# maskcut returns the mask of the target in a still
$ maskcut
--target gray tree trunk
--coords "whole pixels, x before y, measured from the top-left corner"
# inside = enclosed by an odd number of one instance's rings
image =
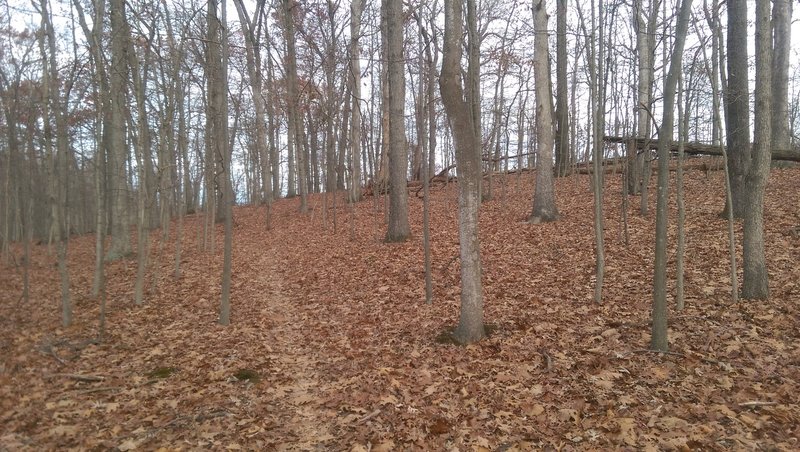
[[[40,4],[41,8],[42,26],[46,35],[40,38],[40,49],[45,62],[43,66],[43,97],[45,101],[43,116],[45,120],[45,133],[46,147],[52,147],[53,132],[50,123],[50,114],[55,118],[56,152],[51,157],[51,173],[54,177],[51,183],[52,222],[56,232],[57,246],[58,270],[60,279],[62,314],[62,324],[65,328],[71,325],[73,316],[70,294],[69,272],[67,265],[67,258],[69,231],[67,216],[68,208],[68,192],[67,178],[69,155],[69,133],[67,123],[68,103],[61,96],[60,91],[53,86],[59,79],[58,73],[56,37],[47,1],[42,0]],[[46,36],[46,46],[44,41]]]
[[[638,64],[637,105],[637,133],[640,138],[648,139],[651,135],[651,113],[654,80],[655,50],[655,35],[657,23],[658,11],[661,0],[648,0],[648,9],[644,9],[644,0],[637,0],[634,11],[636,28]],[[648,190],[651,173],[651,166],[649,152],[643,152],[635,157],[629,166],[628,185],[629,193],[640,193],[640,214],[645,217],[648,213]]]
[[[261,164],[261,200],[267,205],[267,212],[266,223],[270,225],[270,208],[273,199],[271,167],[269,163],[269,149],[266,110],[266,101],[263,91],[263,80],[261,68],[261,49],[259,36],[256,31],[255,21],[259,20],[264,3],[263,1],[258,2],[252,20],[246,10],[242,0],[235,0],[234,2],[242,29],[245,43],[247,70],[251,88],[255,113],[255,140],[256,152]]]
[[[408,157],[404,115],[405,97],[405,73],[403,47],[403,30],[402,3],[394,0],[383,0],[383,7],[386,11],[386,16],[388,67],[389,111],[389,121],[390,147],[389,151],[390,193],[390,216],[386,238],[386,242],[402,242],[408,239],[411,234],[408,219],[407,175],[408,167]]]
[[[548,19],[545,2],[541,0],[535,0],[533,7],[534,33],[534,75],[536,88],[535,92],[537,120],[536,125],[538,154],[536,177],[536,184],[532,212],[528,219],[528,223],[537,223],[555,221],[558,217],[558,213],[555,200],[553,174],[553,158],[554,140],[553,119],[552,114],[553,108],[550,73],[548,37],[547,33]]]
[[[764,236],[764,195],[770,167],[770,146],[772,138],[771,124],[772,66],[772,39],[769,2],[756,2],[755,56],[756,72],[754,133],[754,142],[750,164],[745,177],[745,186],[743,194],[747,203],[743,210],[743,274],[742,297],[746,299],[767,299],[769,295],[768,274],[766,264]]]
[[[749,102],[747,34],[747,7],[746,0],[729,0],[727,9],[728,17],[728,26],[727,43],[728,50],[727,61],[728,73],[727,92],[724,98],[726,106],[726,121],[728,161],[731,174],[730,182],[733,202],[733,213],[736,218],[742,218],[744,214],[746,190],[745,183],[745,177],[751,161],[750,138]]]
[[[470,111],[472,115],[472,122],[474,129],[476,151],[482,156],[483,151],[482,146],[481,92],[480,85],[480,54],[481,38],[478,32],[477,23],[477,8],[475,0],[466,0],[467,14],[467,36],[468,64],[466,81],[467,85],[467,93],[466,97]],[[484,198],[482,177],[477,181],[482,201],[489,198]]]
[[[774,48],[772,70],[772,128],[772,150],[787,150],[791,149],[788,99],[789,101],[788,80],[791,46],[791,32],[792,0],[773,0],[773,8],[772,19]]]
[[[111,130],[111,143],[108,161],[109,177],[111,193],[111,231],[112,239],[107,259],[112,260],[126,257],[132,254],[128,216],[128,189],[126,163],[128,152],[126,141],[126,98],[128,73],[126,37],[130,34],[125,15],[125,2],[121,0],[110,0],[109,6],[111,18],[111,43],[112,63],[109,71],[110,83]]]
[[[362,197],[361,180],[361,162],[360,158],[361,150],[361,77],[359,44],[361,19],[363,0],[351,0],[351,18],[350,31],[351,35],[350,50],[350,66],[349,81],[351,85],[350,90],[352,98],[351,139],[351,177],[349,195],[350,202],[360,201]]]
[[[653,287],[652,329],[650,347],[653,351],[668,352],[666,284],[668,208],[669,186],[669,150],[674,128],[674,115],[675,95],[682,64],[682,57],[691,9],[691,0],[682,0],[679,12],[674,44],[670,60],[670,66],[665,83],[662,122],[659,133],[658,158],[658,171],[655,257]]]
[[[456,154],[456,162],[459,179],[459,230],[461,273],[461,307],[459,324],[454,333],[454,337],[461,343],[470,343],[478,341],[486,335],[483,320],[483,296],[482,292],[480,252],[478,230],[478,215],[481,199],[479,180],[481,176],[480,154],[470,105],[465,99],[465,94],[461,82],[461,46],[463,7],[461,0],[445,0],[445,29],[443,59],[440,81],[440,90],[447,115],[450,121]]]
[[[572,154],[570,147],[569,117],[567,71],[567,45],[566,32],[567,0],[557,0],[556,51],[556,77],[557,81],[556,98],[556,133],[555,138],[556,170],[559,177],[569,175],[573,163],[571,158]]]

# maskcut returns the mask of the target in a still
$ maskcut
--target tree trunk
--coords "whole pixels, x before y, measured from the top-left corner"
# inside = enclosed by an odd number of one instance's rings
[[[350,202],[360,201],[362,197],[361,180],[361,163],[360,159],[361,147],[361,75],[359,46],[361,18],[363,4],[363,0],[351,0],[351,17],[350,30],[351,36],[350,49],[350,65],[349,80],[352,99],[351,122],[350,128],[351,132],[351,177],[349,195]],[[339,152],[345,152],[341,148]]]
[[[669,148],[674,127],[674,114],[675,94],[682,65],[682,57],[691,8],[691,0],[682,0],[676,30],[675,40],[670,61],[670,68],[666,79],[664,88],[663,119],[659,134],[658,162],[657,208],[653,289],[652,329],[650,349],[663,352],[668,352],[666,285],[668,206],[669,188]]]
[[[749,97],[747,35],[747,7],[746,0],[728,0],[728,55],[727,59],[728,73],[728,89],[724,99],[726,106],[726,117],[727,145],[729,164],[731,175],[731,189],[733,201],[733,213],[736,218],[742,218],[744,214],[746,190],[745,183],[746,172],[750,165],[751,156],[750,143]]]
[[[454,333],[454,337],[461,343],[470,343],[478,341],[485,336],[483,320],[483,302],[480,253],[478,230],[478,215],[481,199],[480,187],[481,167],[480,156],[470,104],[466,101],[461,83],[461,45],[463,6],[460,0],[445,0],[445,22],[444,53],[440,81],[440,89],[445,109],[451,124],[451,130],[455,144],[457,167],[459,178],[459,234],[461,269],[461,308],[459,324]]]
[[[390,181],[390,216],[386,238],[386,242],[402,242],[408,239],[411,234],[408,219],[407,181],[408,157],[405,129],[404,107],[405,103],[405,75],[403,45],[403,32],[402,3],[394,0],[382,0],[382,6],[386,11],[387,47],[388,61],[389,121],[390,147],[389,151]]]
[[[251,88],[255,113],[255,152],[260,160],[261,172],[261,200],[267,207],[266,223],[270,225],[270,207],[273,200],[271,167],[269,161],[269,150],[267,122],[266,101],[263,91],[263,80],[261,68],[261,49],[259,36],[256,31],[254,21],[258,21],[262,15],[261,11],[264,6],[264,0],[257,2],[255,11],[251,20],[246,10],[242,0],[235,0],[234,2],[242,29],[245,43],[247,70]]]
[[[791,46],[791,30],[792,0],[773,0],[773,15],[772,19],[774,39],[774,46],[772,72],[772,91],[771,146],[772,150],[787,150],[791,149],[788,99],[789,101],[788,80]]]
[[[551,222],[557,219],[558,213],[555,201],[553,175],[553,157],[554,139],[552,114],[553,110],[549,64],[549,50],[547,33],[548,19],[544,0],[535,0],[533,8],[534,30],[534,73],[536,89],[535,93],[537,118],[536,126],[537,134],[537,145],[539,154],[537,163],[536,184],[532,212],[528,219],[529,223]]]
[[[281,16],[286,49],[285,66],[286,97],[287,140],[288,160],[287,197],[293,197],[297,195],[297,188],[300,182],[297,177],[297,167],[296,155],[300,144],[296,142],[297,130],[297,80],[294,23],[293,12],[295,0],[281,0]]]
[[[481,95],[480,82],[480,54],[481,38],[479,35],[477,27],[477,8],[475,0],[466,0],[467,12],[467,34],[468,64],[466,80],[467,86],[467,93],[466,97],[468,104],[468,108],[472,115],[472,124],[474,128],[475,144],[476,150],[480,156],[483,152],[482,145]],[[481,196],[481,201],[484,201],[483,184],[481,177],[477,182]]]
[[[570,143],[569,122],[569,110],[567,97],[568,93],[567,76],[567,47],[566,30],[567,0],[557,0],[556,63],[556,76],[557,80],[556,99],[556,133],[555,137],[556,159],[556,169],[558,177],[563,177],[569,174],[572,166]]]
[[[125,96],[128,76],[126,37],[130,34],[125,13],[125,2],[121,0],[110,0],[111,30],[111,43],[112,63],[110,69],[110,86],[111,126],[111,145],[108,159],[111,195],[111,230],[112,240],[107,259],[112,260],[126,257],[132,254],[128,217],[128,190],[126,164],[128,152],[126,141],[126,109]]]
[[[68,104],[54,85],[59,81],[58,72],[56,37],[47,1],[41,0],[42,27],[46,36],[47,43],[45,51],[44,35],[40,39],[40,49],[44,60],[42,85],[45,104],[43,112],[46,146],[51,148],[53,131],[50,125],[50,114],[55,118],[56,151],[55,156],[51,155],[53,180],[51,184],[52,221],[55,229],[57,242],[58,270],[60,279],[62,314],[62,326],[67,327],[72,324],[72,306],[70,296],[70,287],[67,257],[69,233],[67,216],[68,210],[68,180],[67,176],[69,157],[69,133],[67,123]]]
[[[231,151],[228,138],[228,105],[227,50],[226,6],[224,1],[218,5],[216,0],[208,2],[208,56],[207,60],[209,79],[208,105],[212,124],[212,146],[214,158],[220,166],[219,180],[222,196],[219,208],[222,212],[224,227],[223,264],[220,307],[218,323],[227,326],[230,322],[231,307],[230,299],[232,252],[232,212],[233,196],[230,175]]]
[[[746,172],[744,193],[746,204],[743,210],[743,274],[742,297],[746,299],[765,299],[769,298],[768,274],[766,264],[764,236],[764,194],[769,174],[770,156],[770,145],[772,138],[771,126],[772,64],[772,39],[769,2],[756,2],[756,24],[755,37],[756,75],[754,131],[754,143],[749,167]]]
[[[640,138],[649,139],[651,135],[651,109],[653,102],[653,93],[655,58],[655,36],[659,6],[661,0],[649,0],[646,12],[643,4],[644,0],[637,0],[634,10],[636,30],[638,63],[637,108],[637,133]],[[643,152],[638,154],[630,161],[628,177],[629,184],[628,189],[629,193],[640,193],[640,214],[645,217],[648,213],[648,190],[651,173],[650,152]]]

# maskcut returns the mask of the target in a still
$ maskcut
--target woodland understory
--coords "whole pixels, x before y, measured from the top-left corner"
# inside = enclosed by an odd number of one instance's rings
[[[385,199],[368,197],[350,211],[340,191],[334,232],[332,210],[323,218],[322,195],[309,195],[310,213],[298,213],[298,199],[279,200],[272,206],[272,229],[265,229],[265,206],[235,207],[231,325],[217,325],[220,288],[222,225],[218,226],[216,253],[202,251],[203,213],[185,218],[181,277],[173,278],[174,236],[162,243],[160,230],[151,231],[151,261],[144,306],[133,305],[136,257],[107,263],[108,316],[106,336],[97,341],[99,301],[91,297],[95,236],[71,237],[68,256],[75,316],[73,327],[61,328],[56,252],[41,244],[33,249],[30,303],[22,303],[21,248],[12,248],[18,264],[0,270],[0,450],[138,449],[199,450],[550,450],[619,449],[796,450],[800,445],[800,223],[800,169],[772,169],[765,199],[765,236],[770,283],[769,300],[731,302],[726,223],[719,215],[723,205],[723,172],[688,171],[686,175],[686,308],[678,313],[670,306],[669,354],[649,352],[655,214],[641,218],[631,202],[628,217],[629,244],[624,243],[619,175],[608,177],[604,194],[606,265],[603,304],[593,303],[594,278],[592,200],[586,174],[557,179],[555,188],[560,216],[558,222],[529,225],[533,172],[494,177],[495,197],[481,206],[480,224],[486,318],[491,334],[484,340],[466,347],[448,343],[446,331],[457,323],[459,300],[457,184],[433,187],[431,201],[434,304],[425,305],[422,257],[422,200],[411,191],[409,206],[412,240],[397,244],[385,244]],[[670,289],[674,290],[675,212],[673,192],[670,233]]]

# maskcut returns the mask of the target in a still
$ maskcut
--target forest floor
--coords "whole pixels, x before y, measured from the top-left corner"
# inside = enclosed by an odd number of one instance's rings
[[[28,305],[21,300],[22,269],[12,264],[0,266],[0,450],[106,449],[129,450],[367,450],[696,449],[797,450],[800,442],[800,169],[773,169],[766,200],[766,237],[771,299],[732,304],[726,224],[718,215],[723,205],[723,173],[692,171],[686,174],[686,307],[681,313],[670,307],[670,354],[649,353],[655,205],[652,188],[649,216],[638,216],[638,198],[630,197],[625,244],[619,176],[609,176],[605,193],[606,273],[602,304],[593,304],[594,268],[591,197],[588,176],[573,176],[556,181],[559,222],[527,225],[534,180],[530,173],[493,178],[493,199],[483,205],[480,218],[486,321],[493,326],[490,337],[466,348],[436,340],[459,319],[459,277],[456,185],[434,187],[431,202],[434,303],[425,305],[421,223],[422,202],[411,189],[410,210],[413,238],[404,244],[383,244],[385,199],[368,198],[351,210],[339,198],[334,232],[332,204],[324,216],[322,194],[310,197],[311,213],[299,215],[297,198],[275,202],[271,230],[265,229],[265,207],[236,207],[231,326],[216,325],[220,289],[222,228],[216,230],[214,253],[204,250],[201,214],[185,218],[180,278],[173,277],[176,223],[172,223],[166,242],[153,230],[146,302],[138,307],[133,301],[136,259],[109,263],[107,334],[98,342],[98,300],[91,298],[94,236],[79,236],[69,242],[69,260],[75,316],[74,326],[62,329],[54,252],[36,245],[31,264],[32,291]],[[675,206],[673,197],[669,268],[670,290],[674,292]]]

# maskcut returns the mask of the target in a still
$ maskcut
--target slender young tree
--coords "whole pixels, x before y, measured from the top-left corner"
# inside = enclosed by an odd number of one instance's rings
[[[68,128],[67,121],[69,90],[62,96],[61,91],[56,88],[59,77],[57,58],[58,53],[55,33],[48,1],[42,0],[40,4],[41,22],[44,33],[40,38],[40,49],[43,59],[43,78],[42,85],[44,105],[43,113],[45,134],[44,139],[45,148],[50,149],[50,172],[52,176],[50,200],[52,216],[52,226],[56,233],[58,268],[60,281],[62,308],[62,326],[67,327],[71,325],[73,316],[70,292],[70,285],[67,258],[69,233],[68,224],[68,192],[67,177],[69,157]],[[53,131],[50,122],[50,115],[55,118],[55,139],[56,145],[55,156],[52,151]]]
[[[287,141],[288,162],[287,197],[296,197],[298,187],[302,184],[302,177],[298,177],[297,167],[302,165],[295,157],[299,155],[302,144],[297,138],[300,119],[297,112],[298,106],[297,77],[294,20],[294,15],[295,0],[281,0],[281,14],[283,32],[286,45],[285,66],[286,97]],[[301,211],[305,205],[304,200],[301,198]]]
[[[679,12],[674,43],[670,60],[670,66],[665,83],[662,119],[662,124],[659,130],[658,145],[658,171],[655,256],[653,287],[652,330],[650,348],[655,351],[668,352],[666,284],[668,204],[669,188],[669,151],[673,137],[675,96],[682,65],[682,57],[689,21],[692,0],[682,0]]]
[[[663,0],[647,0],[647,5],[645,9],[645,0],[636,0],[634,4],[634,23],[636,27],[637,58],[638,70],[637,97],[637,136],[648,141],[651,136],[651,109],[653,102],[653,95],[655,64],[655,38],[659,6]],[[628,189],[630,193],[640,193],[640,214],[645,217],[648,213],[648,189],[651,176],[651,165],[648,148],[636,154],[635,161],[629,167],[628,179],[629,183]]]
[[[350,202],[360,201],[362,197],[361,180],[361,162],[360,158],[361,148],[361,74],[359,44],[361,23],[361,16],[363,9],[363,0],[351,0],[350,45],[349,49],[350,55],[350,70],[348,76],[348,81],[351,85],[350,89],[353,106],[351,110],[352,117],[351,122],[351,177],[349,195]]]
[[[230,298],[232,263],[232,212],[233,196],[230,175],[231,153],[229,142],[227,97],[228,89],[227,64],[228,55],[227,36],[226,6],[224,0],[218,5],[216,0],[208,1],[208,12],[207,23],[208,27],[207,58],[209,89],[207,102],[212,128],[210,136],[214,159],[218,162],[220,183],[222,187],[222,202],[220,206],[223,213],[224,229],[222,288],[218,323],[222,325],[230,324],[231,307]]]
[[[404,110],[405,102],[405,70],[403,48],[403,3],[395,0],[382,0],[382,6],[385,10],[388,64],[389,120],[390,148],[388,153],[390,169],[390,216],[386,238],[386,242],[402,242],[408,239],[411,235],[408,217],[407,173],[408,165]]]
[[[479,180],[481,176],[480,154],[474,127],[472,111],[466,99],[461,79],[462,36],[463,7],[462,0],[445,0],[444,6],[445,20],[445,28],[442,69],[439,82],[441,94],[450,125],[456,152],[456,162],[459,180],[459,234],[461,269],[461,304],[459,324],[454,333],[455,340],[465,344],[478,341],[486,335],[483,320],[483,301],[480,252],[478,230],[478,217],[481,197]]]
[[[534,34],[534,75],[536,88],[535,93],[537,122],[536,122],[538,157],[537,161],[536,184],[533,202],[533,210],[527,221],[536,224],[543,222],[556,221],[558,213],[555,201],[553,174],[553,159],[554,137],[552,112],[553,108],[550,74],[548,36],[547,32],[548,18],[545,2],[541,0],[535,0],[533,4]]]

